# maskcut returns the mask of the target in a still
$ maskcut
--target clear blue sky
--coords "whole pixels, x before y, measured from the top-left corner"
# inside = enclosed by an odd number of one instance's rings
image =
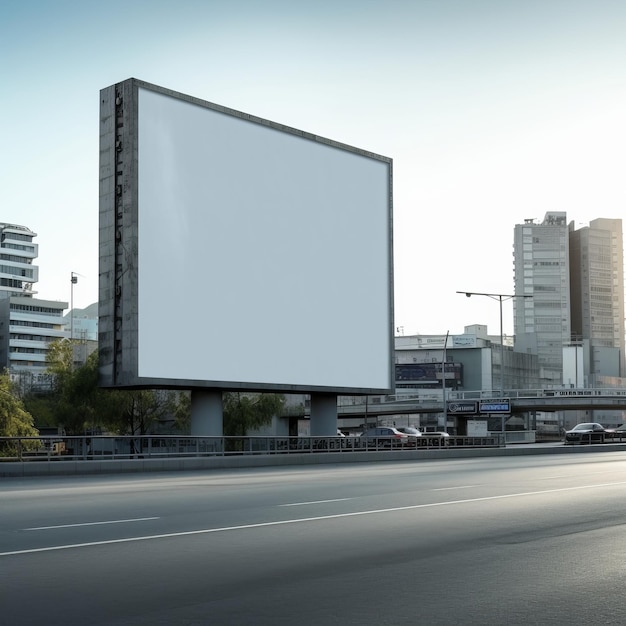
[[[0,221],[26,225],[38,233],[40,277],[38,297],[70,301],[70,272],[81,274],[73,293],[75,306],[87,306],[98,298],[98,125],[100,89],[130,76],[394,158],[395,323],[407,333],[460,333],[466,324],[485,323],[493,334],[499,332],[498,304],[486,298],[464,299],[456,290],[507,293],[513,292],[512,242],[514,225],[552,210],[567,211],[568,219],[582,225],[597,217],[624,218],[626,203],[626,3],[622,0],[297,0],[51,1],[22,0],[3,4],[0,13],[1,112]],[[512,317],[507,306],[504,331],[512,333]]]

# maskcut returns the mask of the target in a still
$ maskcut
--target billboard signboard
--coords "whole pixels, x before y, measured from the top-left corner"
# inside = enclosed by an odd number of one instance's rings
[[[99,310],[100,380],[103,387],[168,387],[344,393],[388,393],[394,387],[393,348],[392,159],[365,151],[131,78],[101,91],[100,138],[100,287]]]
[[[467,435],[471,437],[485,437],[489,435],[488,424],[487,420],[476,420],[472,419],[467,421]]]
[[[478,403],[475,401],[451,401],[447,403],[447,412],[451,414],[474,414],[478,413],[477,408]]]
[[[497,400],[480,401],[479,408],[480,413],[511,413],[511,404],[509,399],[499,399]]]

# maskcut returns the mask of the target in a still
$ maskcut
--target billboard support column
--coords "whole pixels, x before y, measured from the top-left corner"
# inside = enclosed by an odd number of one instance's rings
[[[337,436],[337,396],[333,394],[311,393],[311,400],[310,436]]]
[[[191,391],[191,436],[223,436],[223,413],[222,392],[213,390],[196,389]]]

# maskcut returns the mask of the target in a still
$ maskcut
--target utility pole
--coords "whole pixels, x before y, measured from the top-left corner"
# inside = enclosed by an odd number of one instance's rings
[[[78,275],[72,271],[71,274],[71,284],[70,313],[70,339],[73,343],[73,327],[74,311],[73,298],[74,286],[78,281]]]
[[[455,293],[463,294],[467,297],[476,296],[484,296],[499,301],[500,327],[500,393],[501,399],[504,399],[504,348],[503,319],[503,308],[502,304],[504,300],[519,298],[531,298],[533,295],[518,294],[510,294],[490,293],[472,292],[458,291]],[[502,413],[501,420],[501,428],[504,438],[505,434],[505,417]]]

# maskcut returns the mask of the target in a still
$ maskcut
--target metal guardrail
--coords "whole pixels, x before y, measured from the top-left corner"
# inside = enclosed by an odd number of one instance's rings
[[[505,399],[511,402],[512,407],[522,411],[535,410],[575,410],[583,408],[599,408],[621,410],[626,410],[626,388],[577,388],[561,387],[545,389],[527,389],[460,391],[446,390],[446,401],[448,405],[465,401],[484,401]],[[425,390],[421,392],[406,392],[375,396],[338,396],[338,416],[343,417],[384,414],[388,415],[406,413],[435,413],[444,411],[442,390]]]
[[[558,387],[560,388],[521,389],[491,390],[468,390],[460,391],[446,390],[446,401],[476,400],[499,399],[503,398],[514,399],[585,397],[626,397],[626,391],[623,387],[601,388],[582,388]],[[367,402],[374,413],[377,404],[407,402],[429,402],[441,404],[442,400],[442,391],[440,389],[415,393],[408,392],[368,397]],[[340,396],[338,404],[341,407],[366,404],[364,396]]]
[[[407,444],[389,439],[355,436],[331,437],[225,437],[161,436],[51,436],[29,437],[0,437],[0,461],[21,461],[28,462],[66,460],[78,460],[83,461],[143,458],[170,458],[245,455],[302,454],[325,452],[346,452],[487,447],[501,447],[505,445],[501,434],[497,433],[489,436],[478,437],[454,436],[444,438],[425,435]]]

